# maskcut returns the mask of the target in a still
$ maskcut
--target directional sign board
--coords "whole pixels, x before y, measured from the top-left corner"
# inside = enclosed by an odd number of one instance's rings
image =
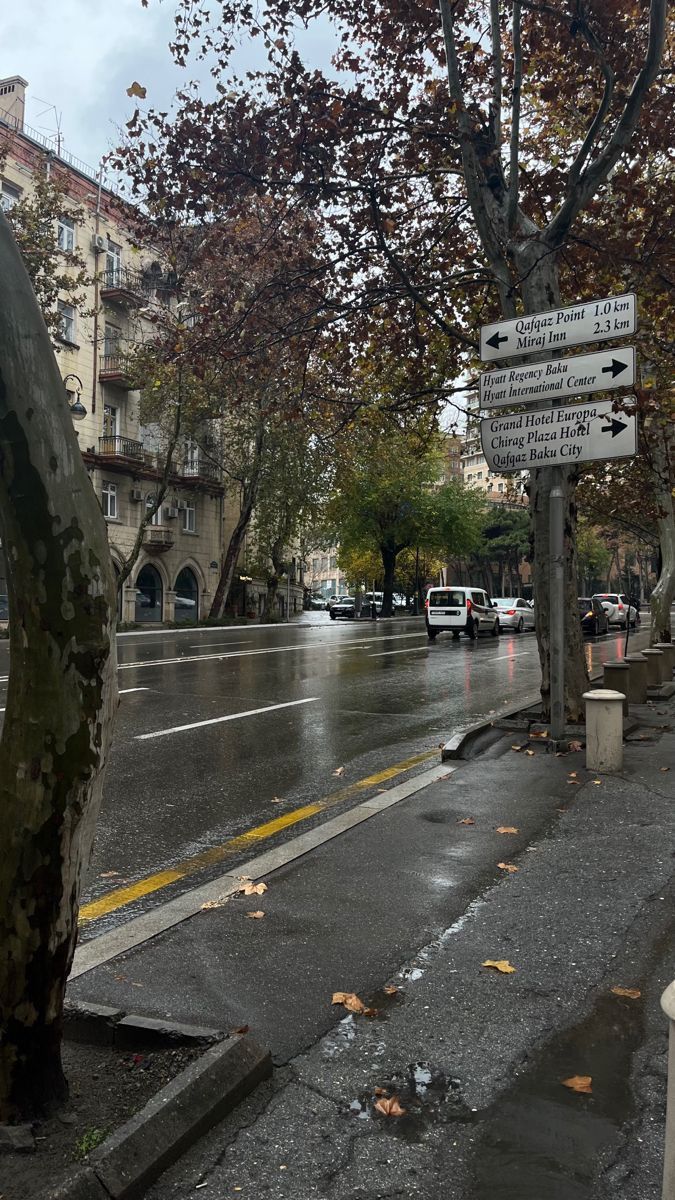
[[[637,327],[637,308],[635,295],[631,293],[606,299],[589,301],[581,304],[494,323],[481,327],[480,347],[481,359],[487,362],[515,356],[539,353],[548,350],[561,350],[572,346],[603,341],[633,334]]]
[[[547,466],[569,466],[577,463],[634,456],[637,451],[637,429],[635,412],[614,412],[612,400],[607,400],[491,417],[481,421],[481,437],[483,452],[490,470],[501,474]]]
[[[548,398],[566,402],[578,395],[588,394],[618,386],[633,386],[635,382],[635,349],[630,347],[617,350],[602,351],[560,360],[529,363],[525,366],[510,368],[504,367],[482,373],[479,380],[480,408],[486,408],[517,405]]]

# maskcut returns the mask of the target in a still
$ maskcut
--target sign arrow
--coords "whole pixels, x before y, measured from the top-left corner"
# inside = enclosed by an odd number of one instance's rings
[[[601,432],[610,432],[612,437],[613,438],[627,428],[627,424],[614,418],[610,418],[610,424],[601,427]]]
[[[486,339],[486,344],[497,350],[498,350],[501,343],[509,340],[507,335],[500,335],[496,331],[490,338]]]
[[[626,370],[629,364],[625,362],[612,358],[611,364],[602,368],[602,373],[607,373],[611,372],[612,379],[616,378],[617,375]]]

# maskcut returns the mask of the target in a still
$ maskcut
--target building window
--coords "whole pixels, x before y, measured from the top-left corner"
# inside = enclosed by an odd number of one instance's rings
[[[118,430],[118,408],[111,405],[104,404],[103,431],[103,437],[116,437]]]
[[[122,247],[108,239],[106,251],[106,274],[111,277],[111,282],[114,281],[114,276],[120,272],[122,263]]]
[[[187,532],[194,533],[196,532],[196,508],[194,500],[187,500],[185,509],[183,511],[183,530]]]
[[[73,219],[68,217],[63,216],[58,218],[58,246],[60,250],[69,253],[74,251],[75,245],[75,223]]]
[[[106,322],[104,329],[104,356],[114,356],[118,355],[120,351],[121,333],[121,329],[113,324]]]
[[[503,493],[504,489],[504,484],[500,482],[498,485],[497,489],[499,493]]]
[[[59,337],[64,341],[73,344],[75,343],[75,310],[73,306],[60,300],[56,303],[59,317]]]
[[[333,570],[337,568],[337,556],[333,555],[335,556],[331,556],[330,561],[330,569]]]
[[[320,570],[320,558],[316,557],[312,559],[312,571],[314,575],[318,574]]]
[[[20,189],[15,186],[3,181],[2,186],[0,200],[0,205],[3,212],[9,212],[20,199],[21,195]]]
[[[476,473],[476,477],[478,480],[482,480],[483,476],[483,472],[481,471],[479,471]]]
[[[150,524],[154,526],[159,526],[161,523],[161,515],[162,507],[161,504],[150,520]],[[146,498],[146,512],[152,508],[156,501],[156,496],[153,494],[148,494]]]
[[[117,484],[108,481],[104,481],[102,487],[102,508],[104,517],[111,519],[117,519]]]

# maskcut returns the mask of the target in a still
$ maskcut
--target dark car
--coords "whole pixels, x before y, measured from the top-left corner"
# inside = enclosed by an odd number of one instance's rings
[[[589,598],[580,597],[578,603],[582,631],[592,636],[596,636],[607,633],[609,626],[608,615],[600,601],[595,597]]]
[[[355,599],[351,597],[344,597],[331,606],[329,611],[330,619],[334,620],[338,618],[349,618],[353,619],[355,616]]]

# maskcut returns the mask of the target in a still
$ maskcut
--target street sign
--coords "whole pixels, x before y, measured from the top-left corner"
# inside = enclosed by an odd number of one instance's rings
[[[629,294],[608,298],[493,323],[481,327],[480,343],[481,359],[486,362],[504,358],[537,353],[548,350],[561,350],[568,347],[632,335],[637,329],[637,308],[635,294]]]
[[[486,418],[481,421],[481,437],[483,452],[490,470],[501,474],[547,466],[569,466],[584,462],[634,456],[637,451],[637,425],[635,412],[614,412],[611,399]]]
[[[491,370],[482,373],[479,380],[480,408],[488,408],[524,404],[547,398],[567,402],[577,396],[611,389],[618,386],[633,386],[635,382],[635,351],[632,346],[618,350],[606,350],[565,359],[530,363],[524,366]]]

